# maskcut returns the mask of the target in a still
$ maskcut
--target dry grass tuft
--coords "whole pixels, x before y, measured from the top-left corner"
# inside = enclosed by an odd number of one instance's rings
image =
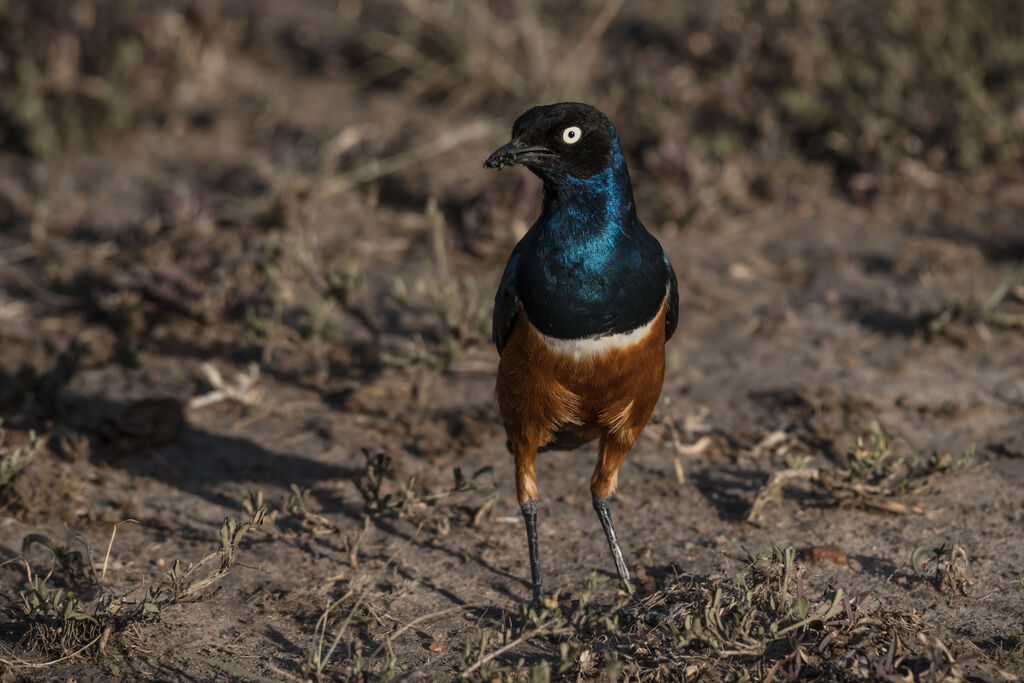
[[[969,577],[967,570],[969,563],[966,551],[956,543],[944,543],[936,547],[928,546],[917,547],[911,557],[911,566],[917,576],[928,581],[940,592],[967,595],[975,582]],[[930,568],[925,567],[930,564]]]
[[[220,546],[193,563],[176,560],[157,585],[150,587],[114,587],[104,583],[105,571],[99,575],[92,563],[91,546],[83,540],[84,552],[57,545],[44,535],[32,534],[25,538],[20,561],[24,569],[27,588],[3,609],[15,628],[23,633],[8,657],[0,660],[12,669],[44,667],[91,653],[102,654],[111,638],[128,633],[138,634],[140,627],[160,620],[165,609],[177,605],[201,601],[208,596],[207,590],[225,577],[235,562],[241,542],[251,529],[262,524],[265,508],[258,508],[248,521],[240,523],[232,518],[226,519],[219,531]],[[43,576],[37,573],[25,556],[38,543],[52,552],[59,574],[56,578],[52,570]],[[19,651],[58,657],[48,661],[24,661]],[[58,580],[63,586],[53,587],[50,580]]]
[[[845,467],[818,468],[802,467],[778,471],[772,474],[756,496],[746,516],[746,521],[757,526],[764,526],[767,522],[766,511],[771,503],[783,498],[786,487],[799,481],[813,484],[824,497],[817,504],[857,507],[897,515],[922,513],[925,508],[920,500],[908,500],[909,494],[920,495],[931,489],[937,476],[964,470],[974,462],[974,449],[969,449],[959,456],[936,454],[926,459],[918,459],[909,455],[895,456],[892,451],[893,437],[875,420],[868,434],[857,437],[855,444],[845,455]]]
[[[747,559],[743,571],[735,575],[698,578],[675,575],[663,578],[660,588],[635,601],[625,596],[611,606],[591,603],[593,586],[571,603],[554,595],[537,608],[524,608],[518,617],[480,630],[476,639],[468,644],[459,661],[460,677],[469,680],[489,681],[511,675],[515,671],[530,671],[528,680],[549,680],[553,677],[627,676],[636,680],[663,681],[678,680],[680,675],[709,681],[823,679],[853,680],[924,675],[955,676],[958,671],[956,660],[942,641],[920,630],[924,627],[915,615],[871,607],[867,594],[850,597],[840,588],[829,588],[819,594],[810,594],[803,585],[803,571],[792,548],[776,549]]]

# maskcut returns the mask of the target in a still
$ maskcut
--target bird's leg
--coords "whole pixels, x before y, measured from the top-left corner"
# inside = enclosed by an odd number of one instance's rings
[[[600,456],[591,481],[592,502],[602,526],[615,563],[620,581],[627,592],[631,595],[634,591],[630,578],[612,522],[609,509],[609,504],[617,484],[618,472],[629,450],[629,446],[624,446],[612,439],[602,437],[600,445]]]
[[[611,519],[609,508],[609,503],[612,496],[600,497],[592,496],[593,506],[602,524],[613,558],[620,581],[628,593],[633,594],[633,589],[629,575]]]
[[[538,505],[536,499],[531,499],[522,504],[521,508],[525,523],[529,553],[533,598],[534,603],[540,604],[542,598],[542,583],[539,560],[537,528],[537,513]]]
[[[538,492],[536,484],[535,462],[537,447],[516,443],[514,446],[516,473],[517,496],[520,503],[526,529],[530,563],[533,597],[534,603],[540,603],[542,592],[542,582],[540,569],[537,528]]]

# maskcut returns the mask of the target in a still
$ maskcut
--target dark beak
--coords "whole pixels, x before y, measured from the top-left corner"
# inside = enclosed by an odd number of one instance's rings
[[[493,152],[484,163],[484,167],[501,169],[507,165],[522,164],[526,165],[554,157],[555,153],[546,147],[538,145],[532,146],[526,146],[517,138],[513,138],[510,142]]]

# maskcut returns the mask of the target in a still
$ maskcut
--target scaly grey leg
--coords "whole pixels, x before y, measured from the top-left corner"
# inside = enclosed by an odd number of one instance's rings
[[[529,553],[534,603],[540,603],[543,590],[539,560],[537,528],[537,516],[538,504],[534,498],[520,505],[525,522]]]
[[[634,591],[630,578],[612,523],[609,510],[610,495],[603,498],[592,496],[593,506],[602,524],[616,567],[619,578],[624,588],[632,595]]]

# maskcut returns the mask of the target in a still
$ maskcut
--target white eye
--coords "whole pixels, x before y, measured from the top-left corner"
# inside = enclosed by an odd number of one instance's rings
[[[574,144],[579,141],[582,135],[581,129],[577,126],[570,126],[563,131],[562,138],[566,144]]]

